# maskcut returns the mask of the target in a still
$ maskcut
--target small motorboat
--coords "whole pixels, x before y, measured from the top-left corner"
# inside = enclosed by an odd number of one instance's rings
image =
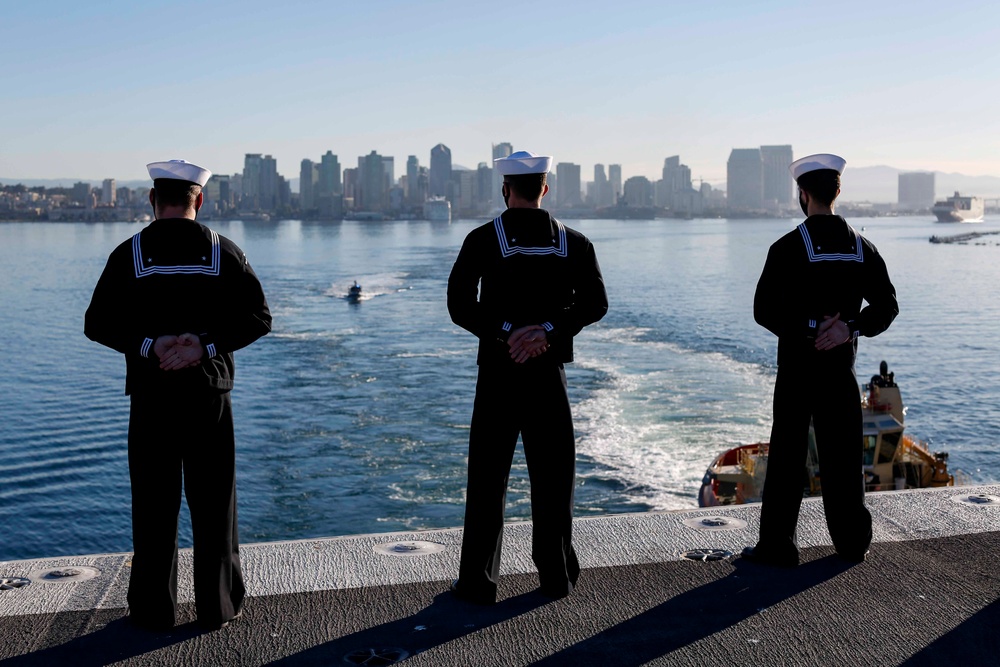
[[[347,299],[351,301],[358,301],[361,299],[362,291],[362,286],[355,280],[353,284],[349,289],[347,296]]]

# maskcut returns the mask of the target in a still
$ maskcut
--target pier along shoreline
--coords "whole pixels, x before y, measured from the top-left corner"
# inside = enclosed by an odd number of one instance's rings
[[[1000,571],[1000,485],[868,494],[875,537],[867,562],[853,565],[835,556],[824,523],[821,499],[805,499],[798,525],[803,564],[792,570],[754,565],[731,555],[757,540],[759,504],[577,519],[573,536],[584,568],[577,591],[555,602],[536,593],[537,579],[530,557],[530,523],[507,524],[498,604],[489,608],[454,600],[447,586],[458,570],[460,528],[247,545],[240,548],[249,592],[243,615],[218,632],[203,632],[195,625],[190,550],[181,550],[178,625],[167,634],[134,629],[124,618],[130,553],[0,562],[0,578],[23,586],[0,591],[0,659],[3,665],[136,665],[387,664],[398,657],[413,665],[550,665],[739,664],[878,665],[993,664],[1000,649]],[[709,555],[721,560],[691,560]]]

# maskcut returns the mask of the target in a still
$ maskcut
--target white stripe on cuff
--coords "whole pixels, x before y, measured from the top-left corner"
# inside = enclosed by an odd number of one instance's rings
[[[141,346],[140,350],[140,354],[142,357],[149,358],[149,353],[152,347],[154,341],[150,338],[145,338]]]
[[[545,322],[541,325],[547,332],[551,332],[554,328],[553,325],[549,322]]]
[[[216,355],[216,349],[214,344],[210,343],[205,348],[208,358],[214,358]]]

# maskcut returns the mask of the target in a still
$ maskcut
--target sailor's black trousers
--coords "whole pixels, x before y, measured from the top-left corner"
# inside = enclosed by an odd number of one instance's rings
[[[480,365],[470,435],[466,508],[459,579],[462,596],[486,603],[495,601],[499,572],[507,485],[514,451],[519,433],[523,443],[530,484],[532,519],[532,556],[539,573],[541,592],[552,597],[561,597],[571,592],[579,576],[580,567],[572,544],[572,524],[575,475],[575,442],[564,367],[560,364],[529,363],[523,364]]]
[[[132,499],[133,556],[128,594],[130,615],[138,622],[155,626],[168,626],[174,623],[177,601],[177,532],[182,486],[191,512],[196,608],[199,622],[212,627],[233,619],[241,609],[245,592],[238,547],[235,471],[235,444],[230,394],[205,390],[198,392],[145,392],[131,397],[128,452]]]
[[[796,525],[804,491],[810,419],[813,423],[818,454],[824,508],[828,529],[837,552],[847,558],[859,558],[866,552],[872,540],[872,519],[864,501],[862,418],[859,389],[853,363],[844,364],[843,355],[816,352],[783,360],[779,366],[774,391],[773,422],[762,501],[759,549],[762,553],[779,559],[797,557]]]

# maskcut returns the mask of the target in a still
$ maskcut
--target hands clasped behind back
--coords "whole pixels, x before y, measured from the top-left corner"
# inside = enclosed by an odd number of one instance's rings
[[[168,371],[179,370],[200,364],[204,349],[197,334],[185,333],[179,336],[159,336],[154,343],[153,350],[160,362],[160,369]]]
[[[513,331],[508,339],[511,358],[517,363],[523,363],[530,358],[539,356],[549,349],[546,330],[540,325],[527,325]]]

